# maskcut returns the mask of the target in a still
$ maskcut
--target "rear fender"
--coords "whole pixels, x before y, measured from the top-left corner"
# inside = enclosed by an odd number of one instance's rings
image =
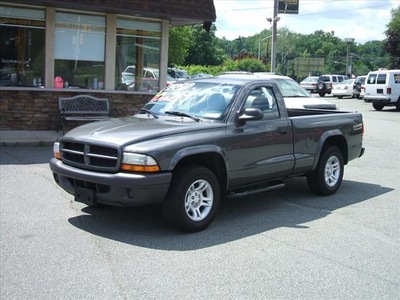
[[[344,161],[344,165],[348,163],[348,147],[346,139],[344,135],[338,130],[330,130],[332,131],[325,132],[321,137],[316,148],[316,154],[314,162],[312,169],[313,171],[317,167],[320,157],[325,149],[330,146],[335,146],[339,148],[342,153]]]

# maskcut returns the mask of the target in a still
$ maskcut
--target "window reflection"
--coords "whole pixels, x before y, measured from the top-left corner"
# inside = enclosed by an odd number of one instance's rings
[[[44,60],[45,30],[44,11],[38,10],[0,7],[0,14],[1,18],[0,27],[0,43],[1,47],[0,56],[0,86],[40,87],[44,86]]]
[[[116,59],[115,88],[121,90],[148,91],[158,91],[159,87],[159,68],[161,23],[155,23],[122,19],[117,20],[117,40]]]
[[[70,13],[56,13],[55,52],[55,62],[54,87],[59,88],[79,88],[100,89],[104,88],[104,64],[105,42],[105,17],[101,16],[72,14]]]

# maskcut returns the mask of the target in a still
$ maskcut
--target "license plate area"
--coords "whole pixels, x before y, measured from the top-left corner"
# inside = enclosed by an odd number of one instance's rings
[[[76,187],[75,190],[75,195],[74,199],[76,202],[80,202],[91,206],[95,205],[97,202],[95,198],[95,194],[93,190],[85,188],[80,187]]]

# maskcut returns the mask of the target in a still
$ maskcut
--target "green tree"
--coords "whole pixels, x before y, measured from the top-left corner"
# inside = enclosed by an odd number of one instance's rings
[[[279,59],[277,67],[279,73],[286,75],[288,72],[288,68],[290,67],[289,60],[293,60],[295,56],[300,56],[295,47],[297,38],[298,35],[292,32],[288,29],[283,26],[279,31],[279,35],[277,39],[278,40],[277,44],[277,48],[279,53]]]
[[[384,42],[384,46],[385,50],[389,53],[390,59],[389,68],[397,69],[400,68],[400,5],[397,9],[392,9],[391,14],[392,14],[392,18],[388,25],[387,24],[387,29],[385,33],[387,37]]]
[[[376,70],[380,68],[387,67],[389,63],[389,57],[388,53],[384,50],[384,43],[380,41],[370,41],[366,43],[357,47],[355,63],[357,67],[358,65],[362,71],[361,74],[366,74],[370,71]]]
[[[185,61],[186,65],[219,65],[223,62],[224,58],[224,51],[219,46],[215,33],[216,29],[215,25],[212,25],[209,32],[205,31],[202,25],[199,24],[192,27],[192,38]]]
[[[178,27],[174,27],[169,30],[169,40],[168,63],[170,65],[180,65],[184,64],[186,57],[187,57],[192,40],[192,32],[191,27],[187,26],[182,26]]]

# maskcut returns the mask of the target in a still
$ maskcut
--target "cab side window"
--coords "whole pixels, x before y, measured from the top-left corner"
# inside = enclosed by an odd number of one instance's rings
[[[250,91],[243,108],[256,108],[262,111],[264,116],[263,119],[275,119],[280,118],[275,96],[271,87],[257,87]]]

